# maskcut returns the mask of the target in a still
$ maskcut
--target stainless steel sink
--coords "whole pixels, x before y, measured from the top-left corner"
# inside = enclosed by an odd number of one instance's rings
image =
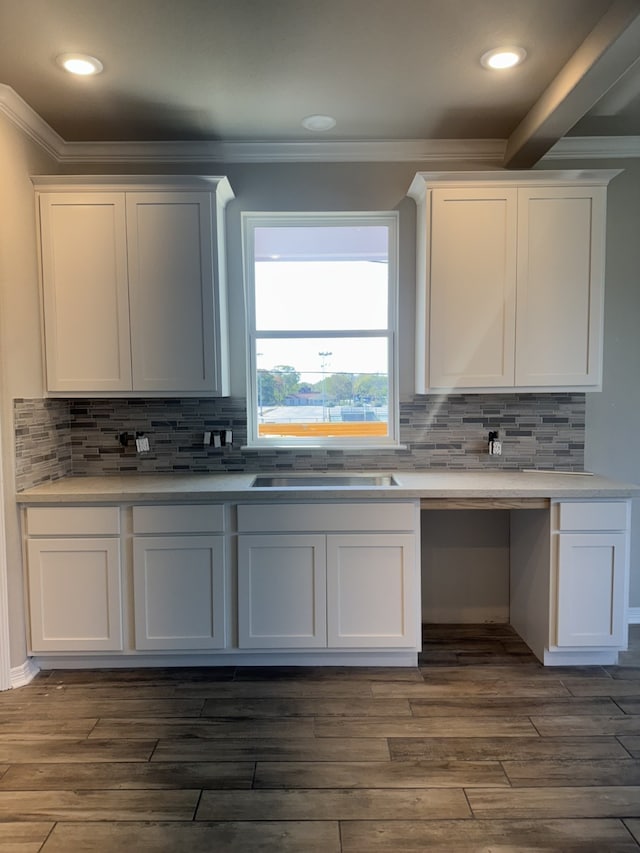
[[[393,486],[399,485],[392,475],[368,475],[348,474],[327,475],[317,474],[319,475],[263,476],[256,476],[252,482],[250,487],[268,488],[350,487]]]

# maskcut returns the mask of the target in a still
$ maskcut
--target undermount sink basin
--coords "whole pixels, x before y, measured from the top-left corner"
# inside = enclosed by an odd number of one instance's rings
[[[269,488],[297,488],[320,487],[347,487],[398,486],[397,482],[392,475],[321,475],[263,476],[256,476],[250,487]]]

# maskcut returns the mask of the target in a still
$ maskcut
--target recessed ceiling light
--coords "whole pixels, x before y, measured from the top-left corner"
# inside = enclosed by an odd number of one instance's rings
[[[525,50],[520,47],[504,47],[490,50],[483,54],[480,60],[483,67],[494,70],[504,69],[513,67],[523,62],[527,55]]]
[[[331,116],[315,114],[304,118],[301,123],[305,129],[316,132],[322,132],[327,131],[336,126],[336,119]]]
[[[88,76],[100,73],[103,69],[103,64],[96,58],[88,55],[80,54],[62,54],[55,59],[61,67],[70,73],[82,76]]]

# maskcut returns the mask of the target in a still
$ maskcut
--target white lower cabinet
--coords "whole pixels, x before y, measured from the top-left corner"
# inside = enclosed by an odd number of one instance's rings
[[[222,649],[226,644],[226,582],[224,523],[224,512],[221,506],[194,505],[186,506],[133,507],[133,562],[135,646],[139,650],[183,650]]]
[[[402,500],[221,504],[196,503],[107,506],[27,506],[23,513],[30,654],[111,660],[107,652],[130,656],[132,662],[164,652],[206,655],[217,650],[221,659],[238,655],[260,664],[278,658],[278,652],[310,652],[320,658],[348,659],[351,653],[373,653],[367,660],[406,660],[420,649],[420,501]],[[553,499],[549,507],[512,510],[510,517],[510,622],[545,665],[616,663],[618,651],[626,648],[631,500],[613,499]]]
[[[123,649],[119,507],[43,507],[27,509],[27,548],[29,599],[30,645],[33,652],[63,651],[68,652],[119,651]]]
[[[559,647],[623,647],[626,643],[626,596],[628,552],[628,509],[625,501],[613,502],[563,503],[558,506],[557,559],[554,566],[557,594],[555,629],[555,644]]]
[[[514,510],[511,514],[510,549],[510,622],[540,660],[547,665],[598,664],[616,664],[618,652],[627,647],[627,615],[629,568],[630,500],[563,500],[551,502],[550,509]]]
[[[25,511],[32,652],[36,653],[111,652],[185,652],[271,650],[418,651],[420,638],[419,577],[419,506],[417,501],[374,502],[221,505],[183,504],[94,507],[29,507]],[[237,584],[231,569],[237,565]]]
[[[629,500],[553,500],[549,509],[518,509],[511,512],[510,549],[510,622],[539,660],[548,666],[616,664],[619,651],[627,648],[627,607],[629,592],[629,545],[631,504]]]
[[[415,649],[419,639],[419,599],[417,525],[417,506],[408,503],[388,505],[342,504],[240,506],[238,514],[238,613],[239,647],[246,649],[287,648],[372,649]],[[285,525],[307,532],[286,530]]]

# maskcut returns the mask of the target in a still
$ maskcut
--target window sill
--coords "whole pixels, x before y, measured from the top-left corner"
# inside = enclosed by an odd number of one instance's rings
[[[288,444],[284,443],[272,444],[261,444],[249,444],[243,445],[240,449],[244,451],[278,450],[321,451],[355,451],[359,452],[388,450],[386,451],[406,450],[409,446],[402,444],[314,444]]]

